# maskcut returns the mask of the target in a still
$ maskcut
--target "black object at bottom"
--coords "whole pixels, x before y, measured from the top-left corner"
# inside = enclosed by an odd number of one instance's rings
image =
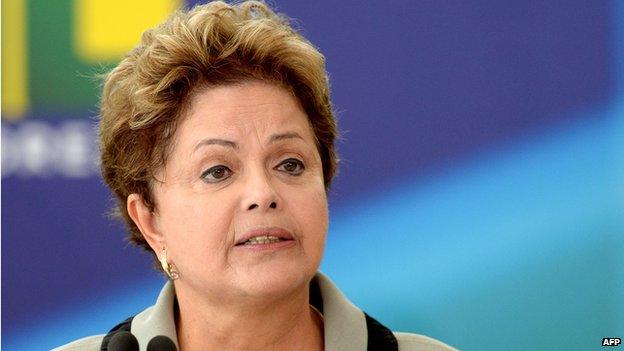
[[[366,323],[368,336],[367,341],[367,351],[398,351],[398,343],[392,331],[364,312]],[[103,338],[101,346],[101,351],[108,351],[108,345],[111,339],[115,334],[123,331],[130,332],[131,322],[134,317],[130,317],[111,329],[107,335]],[[175,345],[173,349],[175,351]]]
[[[111,329],[103,339],[102,342],[100,351],[109,351],[108,347],[110,342],[110,339],[116,334],[124,331],[130,333],[131,323],[134,317],[134,316],[128,318]]]

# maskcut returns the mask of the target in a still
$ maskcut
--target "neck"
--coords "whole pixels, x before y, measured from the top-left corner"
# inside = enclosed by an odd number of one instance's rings
[[[194,294],[191,289],[176,289],[179,308],[176,324],[179,346],[181,351],[209,350],[295,350],[316,351],[323,350],[323,320],[309,305],[309,290],[306,286],[290,295],[275,300],[251,299],[244,301],[233,301],[214,303]]]

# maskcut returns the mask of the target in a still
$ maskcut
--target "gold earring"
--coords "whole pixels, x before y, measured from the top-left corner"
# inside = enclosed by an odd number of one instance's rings
[[[168,262],[167,257],[166,248],[163,247],[162,253],[159,259],[161,266],[163,270],[171,280],[177,280],[179,276],[177,271],[174,267],[173,265]]]

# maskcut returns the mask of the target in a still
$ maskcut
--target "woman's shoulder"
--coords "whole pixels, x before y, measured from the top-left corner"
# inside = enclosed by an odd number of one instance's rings
[[[101,348],[101,344],[103,339],[105,335],[97,335],[85,337],[74,341],[59,347],[55,348],[50,351],[99,351]]]
[[[422,335],[409,333],[399,332],[393,332],[393,333],[397,340],[399,348],[399,351],[410,351],[414,350],[423,351],[456,351],[456,349],[444,343],[432,338]]]

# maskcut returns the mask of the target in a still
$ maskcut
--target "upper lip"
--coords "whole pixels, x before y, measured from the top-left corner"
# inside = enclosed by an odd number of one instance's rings
[[[263,236],[272,236],[287,240],[292,240],[293,238],[292,234],[287,230],[283,228],[279,227],[268,227],[264,228],[259,228],[250,230],[245,233],[236,241],[236,245],[244,243],[250,239],[254,237]]]

